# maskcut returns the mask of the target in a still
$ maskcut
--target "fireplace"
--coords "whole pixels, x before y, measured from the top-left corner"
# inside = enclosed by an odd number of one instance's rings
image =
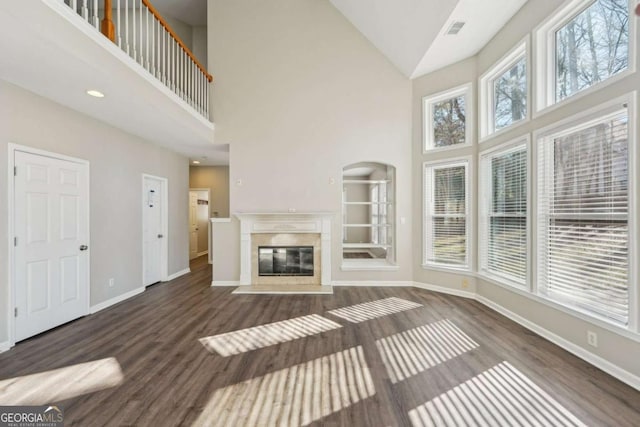
[[[314,276],[314,250],[313,246],[259,246],[258,251],[259,256],[258,271],[259,276]]]
[[[241,248],[240,285],[264,285],[268,286],[287,285],[311,285],[315,286],[331,284],[331,223],[332,213],[240,213],[236,214],[240,221],[240,240]]]

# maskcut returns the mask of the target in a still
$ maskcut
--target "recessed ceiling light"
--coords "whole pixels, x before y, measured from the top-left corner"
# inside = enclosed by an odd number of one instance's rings
[[[103,98],[105,95],[101,92],[97,90],[87,90],[87,92],[86,93],[91,96],[98,98]]]
[[[193,164],[200,164],[200,161],[196,160],[193,160]]]

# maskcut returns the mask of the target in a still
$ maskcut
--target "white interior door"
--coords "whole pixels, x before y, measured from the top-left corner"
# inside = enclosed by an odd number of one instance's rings
[[[148,286],[163,280],[165,273],[164,259],[165,243],[165,205],[167,201],[165,199],[165,187],[166,183],[163,179],[149,176],[143,176],[143,183],[143,285]]]
[[[89,309],[89,168],[87,163],[75,162],[16,150],[14,156],[15,165],[14,194],[14,209],[15,249],[14,253],[15,325],[15,340],[19,341],[87,314]]]
[[[198,205],[197,203],[198,199],[198,195],[197,191],[189,191],[189,212],[190,234],[190,239],[189,237],[190,245],[189,258],[192,259],[196,258],[198,255]]]

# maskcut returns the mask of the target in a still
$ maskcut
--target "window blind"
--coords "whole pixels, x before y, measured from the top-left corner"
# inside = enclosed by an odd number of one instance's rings
[[[468,266],[467,247],[468,243],[467,210],[467,161],[443,166],[427,166],[425,173],[425,184],[426,216],[425,220],[426,238],[426,263],[462,267]]]
[[[527,264],[527,152],[526,143],[482,156],[481,164],[483,200],[481,207],[481,230],[480,237],[482,270],[506,278],[511,283],[524,286],[526,282]]]
[[[576,307],[622,325],[627,325],[629,316],[628,247],[629,240],[628,217],[629,200],[628,139],[628,114],[626,110],[604,117],[583,127],[544,138],[539,142],[538,229],[539,272],[538,291],[553,300]]]

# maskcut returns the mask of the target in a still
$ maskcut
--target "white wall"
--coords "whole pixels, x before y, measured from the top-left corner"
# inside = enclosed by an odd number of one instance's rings
[[[333,278],[337,280],[410,280],[412,275],[411,208],[411,83],[346,20],[329,2],[312,0],[240,0],[236,1],[208,0],[208,50],[212,73],[216,79],[212,95],[212,109],[218,143],[230,143],[231,171],[231,212],[252,211],[287,211],[290,207],[301,211],[330,211],[336,213],[333,230]],[[397,167],[397,214],[407,219],[407,225],[398,225],[398,272],[340,272],[341,175],[343,166],[363,161],[387,163]],[[235,281],[239,277],[223,278]]]
[[[90,197],[91,305],[95,305],[142,286],[142,229],[141,225],[142,205],[142,173],[166,177],[169,181],[169,274],[188,268],[188,160],[180,155],[152,145],[141,139],[54,103],[8,83],[0,81],[0,180],[0,243],[0,309],[0,342],[7,340],[8,291],[7,286],[7,229],[8,143],[20,144],[90,161]],[[115,278],[115,287],[108,288],[108,278]]]
[[[209,70],[208,60],[207,37],[207,26],[196,26],[192,28],[192,52],[202,65]]]
[[[554,334],[584,352],[589,352],[604,360],[604,364],[611,363],[635,376],[638,385],[640,374],[640,335],[633,336],[604,327],[602,323],[582,319],[534,299],[521,295],[486,280],[476,279],[472,273],[458,274],[422,268],[422,249],[414,252],[414,281],[438,285],[457,291],[475,291],[481,297],[493,302]],[[476,143],[473,147],[422,155],[422,97],[469,82],[474,82],[474,90],[477,95],[477,79],[507,52],[514,47],[561,4],[564,0],[537,0],[528,2],[476,57],[456,64],[413,81],[414,227],[414,244],[416,248],[423,248],[422,237],[424,233],[422,219],[422,162],[464,155],[474,155],[474,170],[471,181],[471,190],[474,195],[472,227],[477,232],[477,155],[479,148]],[[481,149],[485,149],[537,130],[573,115],[640,88],[640,76],[637,72],[613,84],[539,116],[507,132],[482,143]],[[589,347],[586,341],[587,330],[598,332],[599,348]],[[474,271],[477,267],[478,249],[475,241],[472,252]],[[640,224],[640,210],[635,209],[636,224]],[[636,164],[640,166],[640,150],[636,150]],[[636,43],[636,56],[640,55],[640,43]],[[636,199],[640,197],[640,186],[636,185]],[[636,116],[636,128],[640,130],[640,120]],[[466,278],[469,288],[463,288],[462,284]],[[531,221],[536,221],[534,208]],[[638,239],[633,239],[632,244],[638,245]],[[638,145],[637,134],[636,139],[630,143]],[[476,130],[472,138],[477,141]],[[477,125],[477,114],[473,114]],[[638,263],[638,258],[630,261]]]
[[[162,16],[165,20],[173,30],[188,48],[193,51],[193,27],[186,23],[176,18],[168,16]]]
[[[191,166],[189,169],[190,188],[209,188],[210,192],[209,217],[229,218],[229,166]]]

